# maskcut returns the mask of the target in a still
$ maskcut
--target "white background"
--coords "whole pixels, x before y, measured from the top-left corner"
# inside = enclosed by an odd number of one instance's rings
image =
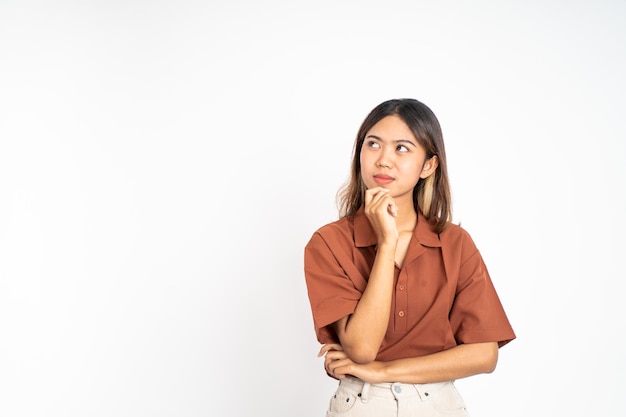
[[[303,248],[315,229],[336,218],[335,193],[348,175],[354,136],[367,111],[388,98],[414,97],[429,105],[441,120],[448,153],[456,220],[470,232],[482,253],[518,338],[501,350],[497,371],[457,382],[473,416],[624,416],[625,361],[624,322],[625,191],[626,3],[619,1],[427,1],[240,1],[0,1],[0,416],[322,416],[335,383],[324,374],[313,329],[302,269]]]

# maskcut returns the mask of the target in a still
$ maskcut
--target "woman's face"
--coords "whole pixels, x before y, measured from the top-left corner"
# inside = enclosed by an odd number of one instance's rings
[[[437,157],[426,160],[426,152],[406,124],[398,116],[392,115],[382,119],[371,128],[366,134],[360,154],[361,172],[362,179],[367,188],[382,187],[388,189],[391,196],[397,199],[406,198],[412,200],[413,190],[419,179],[428,177],[437,167]]]

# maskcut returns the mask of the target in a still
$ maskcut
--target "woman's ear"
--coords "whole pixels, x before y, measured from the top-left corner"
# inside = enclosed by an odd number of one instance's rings
[[[420,178],[424,179],[429,177],[430,175],[434,173],[438,166],[438,159],[437,155],[434,155],[424,163],[424,165],[420,174]]]

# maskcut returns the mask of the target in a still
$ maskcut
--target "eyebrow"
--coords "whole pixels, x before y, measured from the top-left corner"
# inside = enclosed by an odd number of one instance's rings
[[[405,139],[399,139],[392,142],[397,144],[400,143],[406,143],[416,147],[415,142],[414,144],[411,140]],[[376,135],[370,134],[365,137],[365,139],[372,138],[384,142],[384,140]]]

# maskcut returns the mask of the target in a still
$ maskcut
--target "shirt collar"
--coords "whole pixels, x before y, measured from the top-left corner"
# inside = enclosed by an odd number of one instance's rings
[[[376,245],[377,241],[376,235],[371,225],[364,212],[364,205],[357,212],[354,218],[354,236],[356,247],[364,247]],[[441,242],[439,238],[439,234],[433,231],[431,224],[426,219],[418,209],[418,215],[417,224],[414,230],[413,235],[421,245],[431,247],[441,247]]]

